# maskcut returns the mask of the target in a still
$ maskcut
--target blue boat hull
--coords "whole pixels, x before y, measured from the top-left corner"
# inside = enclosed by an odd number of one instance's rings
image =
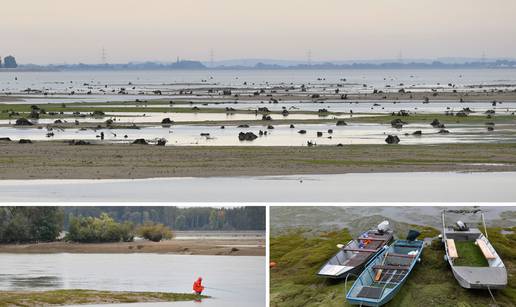
[[[365,306],[381,306],[387,303],[395,297],[400,290],[420,258],[423,248],[423,242],[418,240],[412,241],[398,240],[390,246],[367,264],[365,269],[360,275],[346,295],[348,303]],[[385,264],[384,258],[397,257],[407,260],[395,260],[401,262],[411,262],[406,264],[397,264],[396,269],[392,269],[394,272],[390,275],[386,273],[385,276],[392,276],[385,282],[381,277],[380,281],[375,281],[374,277],[376,273],[374,266],[381,267]],[[375,292],[377,294],[366,294],[368,291]],[[387,289],[387,284],[395,285]],[[397,279],[392,281],[395,275]],[[383,282],[386,286],[380,286]],[[397,258],[388,258],[392,260]],[[403,272],[397,274],[398,271]],[[367,292],[363,293],[364,289]]]

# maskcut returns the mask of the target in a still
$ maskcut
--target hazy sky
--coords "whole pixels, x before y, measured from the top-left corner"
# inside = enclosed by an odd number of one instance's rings
[[[303,60],[307,58],[307,50],[311,49],[313,61],[385,58],[397,58],[401,49],[403,58],[429,58],[453,56],[480,57],[484,51],[488,57],[516,57],[516,0],[269,0],[44,0],[13,0],[2,2],[0,12],[0,55],[14,54],[20,63],[93,63],[100,62],[102,46],[106,49],[109,62],[122,62],[146,60],[174,61],[176,57],[209,61],[210,49],[214,50],[215,60],[239,58],[270,58]]]

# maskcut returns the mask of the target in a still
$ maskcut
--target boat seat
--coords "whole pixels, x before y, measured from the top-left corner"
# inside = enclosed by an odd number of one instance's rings
[[[374,287],[364,286],[357,295],[357,297],[361,297],[373,299],[379,299],[382,295],[382,288],[376,287]]]
[[[386,239],[385,238],[371,237],[359,237],[358,240],[363,240],[378,241],[386,241]]]
[[[481,250],[485,258],[489,260],[496,259],[495,255],[490,251],[485,241],[481,240],[482,239],[477,239],[476,242],[479,247]]]
[[[392,257],[409,258],[414,258],[415,256],[416,255],[400,254],[394,253],[390,253],[389,252],[388,257]]]
[[[410,266],[406,266],[388,265],[377,265],[373,266],[373,269],[392,270],[409,270]]]
[[[364,252],[372,253],[377,251],[376,249],[372,249],[358,248],[344,248],[341,250],[347,251]]]
[[[454,239],[446,239],[447,246],[448,250],[448,256],[452,259],[454,259],[459,258],[455,243]]]

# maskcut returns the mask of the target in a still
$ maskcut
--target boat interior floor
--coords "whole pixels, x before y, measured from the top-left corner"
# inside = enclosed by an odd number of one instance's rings
[[[357,295],[359,297],[374,299],[378,299],[381,297],[383,290],[382,292],[382,288],[376,287],[374,287],[364,286]]]
[[[382,246],[383,241],[373,241],[368,244],[367,244],[365,248],[370,249],[377,249]]]
[[[489,264],[482,253],[481,249],[476,245],[474,241],[457,241],[456,239],[455,243],[458,254],[458,258],[454,259],[453,263],[456,266],[487,267],[489,267]]]
[[[382,272],[380,280],[373,283],[377,284],[382,285],[382,286],[386,284],[393,284],[393,285],[398,283],[406,276],[408,272],[408,268],[404,266],[399,269],[395,268],[391,268],[383,269]],[[388,267],[390,266],[386,266],[384,267]]]
[[[370,257],[371,253],[361,252],[356,254],[343,264],[344,265],[354,267],[364,263],[367,258]]]

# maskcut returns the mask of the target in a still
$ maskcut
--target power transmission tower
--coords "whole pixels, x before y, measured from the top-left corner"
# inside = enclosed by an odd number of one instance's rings
[[[101,63],[103,64],[107,64],[107,53],[105,48],[103,47],[101,51]]]
[[[398,54],[398,61],[399,63],[403,63],[403,57],[401,49]]]
[[[312,51],[309,49],[307,52],[307,60],[308,66],[312,66]]]
[[[210,50],[210,67],[213,68],[214,66],[214,52],[213,48],[211,49]]]

